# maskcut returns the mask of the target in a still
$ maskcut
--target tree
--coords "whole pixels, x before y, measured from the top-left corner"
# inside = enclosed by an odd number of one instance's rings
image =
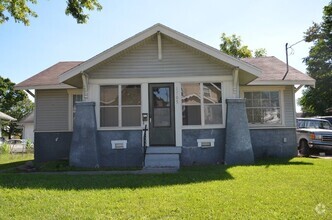
[[[313,43],[313,46],[310,48],[308,57],[304,58],[304,62],[306,63],[308,75],[316,80],[316,88],[308,87],[304,90],[303,95],[299,102],[305,115],[328,115],[327,109],[332,107],[332,0],[328,5],[324,7],[322,21],[320,24],[314,23],[304,34],[305,41]]]
[[[243,47],[241,37],[234,34],[228,37],[225,33],[222,33],[221,39],[220,50],[225,53],[229,55],[233,56],[237,58],[248,58],[253,57],[252,52],[245,44]],[[262,48],[255,50],[254,53],[255,57],[259,57],[266,56],[266,49]]]
[[[14,83],[7,78],[2,78],[0,75],[0,111],[5,113],[15,118],[19,121],[20,120],[32,112],[34,104],[30,101],[27,95],[24,91],[14,90]],[[3,132],[7,134],[10,139],[13,134],[16,134],[20,131],[17,127],[17,122],[3,122],[4,126],[3,127]],[[10,129],[6,129],[7,126]]]
[[[29,17],[37,17],[38,15],[32,10],[28,4],[37,4],[37,0],[0,0],[0,24],[1,24],[9,20],[9,16],[13,17],[16,23],[23,22],[27,26],[30,24]],[[90,11],[97,9],[99,12],[102,8],[102,7],[97,0],[67,0],[67,7],[65,10],[65,15],[72,15],[76,19],[77,23],[86,23],[90,16],[84,12],[85,9]]]

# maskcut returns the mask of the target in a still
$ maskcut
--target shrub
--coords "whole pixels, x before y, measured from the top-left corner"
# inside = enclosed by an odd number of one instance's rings
[[[10,145],[7,143],[2,143],[0,146],[0,153],[5,154],[9,154],[10,152]]]
[[[33,142],[29,139],[27,139],[26,144],[26,149],[28,153],[30,153],[34,151],[34,146]]]

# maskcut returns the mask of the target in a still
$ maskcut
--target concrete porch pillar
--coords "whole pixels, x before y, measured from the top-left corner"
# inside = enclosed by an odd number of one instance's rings
[[[227,104],[226,131],[225,161],[225,164],[229,165],[250,164],[254,164],[254,158],[251,140],[246,111],[245,104],[245,99],[235,98],[237,99],[226,99]]]
[[[81,167],[88,167],[92,168],[95,167],[99,167],[98,155],[97,146],[97,128],[95,112],[95,102],[80,102],[76,104],[76,109],[75,118],[73,124],[73,132],[70,150],[69,160],[70,166]]]

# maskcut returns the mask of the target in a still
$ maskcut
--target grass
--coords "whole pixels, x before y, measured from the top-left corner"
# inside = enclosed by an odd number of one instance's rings
[[[251,166],[213,166],[184,168],[177,174],[143,175],[70,175],[56,174],[50,175],[34,174],[0,173],[0,219],[143,219],[332,219],[332,191],[331,187],[332,177],[332,160],[305,158],[295,158],[289,161],[285,160],[276,160],[260,161]]]
[[[20,165],[22,165],[28,161],[33,160],[34,156],[34,155],[30,153],[28,154],[24,154],[19,153],[15,154],[0,154],[0,171],[2,170],[6,170],[12,168],[14,168]]]

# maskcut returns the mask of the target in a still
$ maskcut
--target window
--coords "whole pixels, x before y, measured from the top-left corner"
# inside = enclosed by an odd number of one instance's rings
[[[141,126],[141,85],[110,85],[108,86],[100,86],[100,127],[124,127]]]
[[[252,124],[281,124],[280,96],[279,91],[256,91],[254,92],[244,92],[244,97],[246,100],[246,109],[248,118],[248,122]]]
[[[68,113],[68,126],[69,130],[73,130],[73,124],[76,112],[76,104],[77,102],[81,102],[83,99],[82,92],[83,91],[78,89],[74,89],[72,90],[68,90],[69,97],[68,98],[68,108],[69,106]]]
[[[222,124],[222,100],[221,83],[187,83],[182,85],[182,113],[183,125],[209,125]]]
[[[82,94],[73,94],[72,97],[72,116],[74,121],[76,110],[76,104],[77,102],[81,102],[83,99],[83,98]]]

